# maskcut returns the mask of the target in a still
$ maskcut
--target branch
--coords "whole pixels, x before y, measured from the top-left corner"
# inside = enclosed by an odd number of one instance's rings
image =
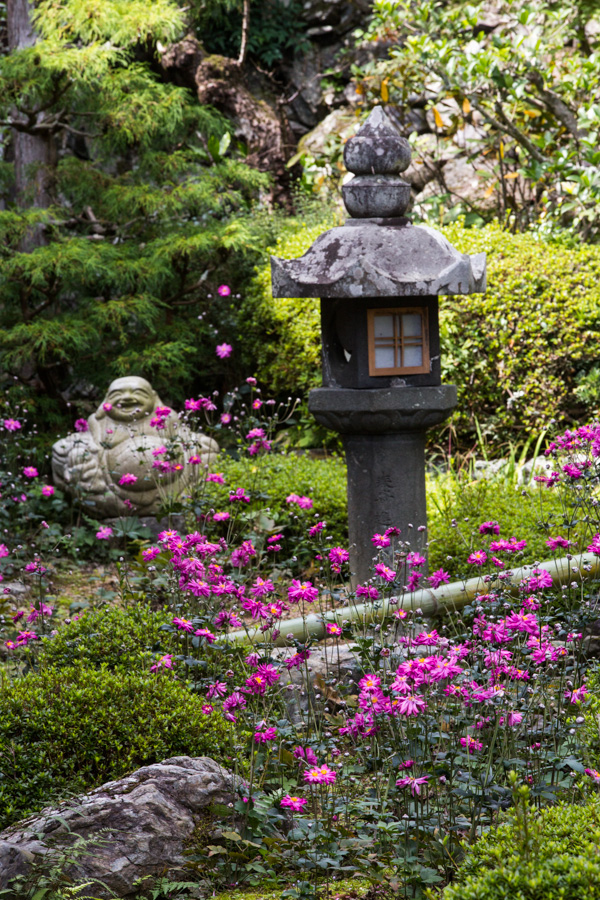
[[[538,149],[508,118],[504,112],[501,104],[498,100],[495,105],[496,111],[502,122],[495,118],[481,106],[477,100],[465,92],[465,94],[473,107],[495,128],[501,132],[510,134],[516,141],[524,147],[535,160],[541,163],[545,163],[545,158]]]
[[[101,133],[92,133],[73,128],[73,127],[62,122],[59,127],[73,134],[91,139],[95,139],[99,137]]]
[[[53,303],[55,298],[53,294],[49,299],[40,304],[35,310],[31,311],[29,318],[32,319],[36,317],[40,313],[47,308]]]
[[[242,31],[241,36],[241,43],[239,56],[237,60],[237,65],[242,66],[246,58],[247,50],[249,26],[250,12],[250,0],[244,0],[243,5]]]
[[[557,93],[544,87],[544,81],[541,73],[534,69],[531,69],[528,74],[528,78],[535,86],[541,99],[545,105],[564,126],[571,135],[577,140],[585,136],[586,132],[579,129],[576,115]]]
[[[463,95],[467,97],[472,107],[478,111],[488,123],[502,133],[508,133],[522,146],[527,150],[531,157],[541,164],[545,163],[545,158],[539,150],[512,122],[505,113],[499,100],[495,102],[495,109],[500,121],[488,112],[468,90],[465,86],[459,84],[452,86],[445,71],[430,65],[429,70],[440,78],[448,90],[459,89]]]

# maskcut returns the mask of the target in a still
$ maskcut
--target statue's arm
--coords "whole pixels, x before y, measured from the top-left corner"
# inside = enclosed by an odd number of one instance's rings
[[[74,435],[70,435],[54,444],[52,456],[52,465],[54,480],[58,487],[83,490],[94,493],[103,493],[107,488],[99,457],[99,447],[87,433]]]

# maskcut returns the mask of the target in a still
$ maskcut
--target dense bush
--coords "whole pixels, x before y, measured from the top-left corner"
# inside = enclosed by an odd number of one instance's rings
[[[270,508],[272,514],[278,517],[277,528],[285,527],[285,537],[301,539],[306,537],[306,524],[316,515],[327,522],[327,534],[333,537],[334,542],[347,541],[347,528],[346,466],[342,458],[333,456],[326,459],[314,459],[307,455],[285,454],[275,454],[262,459],[258,465],[254,460],[224,458],[222,468],[226,478],[226,483],[219,492],[223,503],[227,502],[230,490],[243,487],[260,498],[262,506]],[[310,497],[314,504],[314,511],[302,514],[296,506],[290,508],[285,499],[293,493]],[[291,517],[299,515],[297,520]]]
[[[494,225],[477,231],[454,225],[443,230],[447,238],[463,253],[487,252],[488,262],[488,288],[486,294],[441,299],[442,380],[458,384],[459,404],[452,423],[461,441],[475,439],[477,421],[485,437],[495,444],[509,440],[519,443],[549,427],[552,421],[569,423],[597,411],[600,395],[596,386],[599,372],[596,366],[600,348],[599,297],[600,247],[582,245],[575,248],[545,243],[528,234],[512,235]]]
[[[172,616],[164,611],[153,611],[147,606],[139,603],[126,609],[115,606],[105,606],[97,610],[87,610],[79,618],[61,627],[53,637],[44,641],[39,660],[41,665],[54,667],[79,665],[88,668],[104,668],[110,671],[127,673],[132,671],[147,672],[156,653],[177,653],[180,645],[160,627],[171,622]]]
[[[320,317],[319,300],[314,298],[272,298],[270,262],[266,261],[258,270],[251,286],[246,303],[248,318],[252,323],[247,338],[247,347],[260,378],[274,391],[295,393],[299,390],[306,391],[320,383]],[[336,223],[323,216],[323,220],[306,226],[302,220],[290,221],[272,249],[273,256],[289,259],[303,255],[318,236]]]
[[[144,765],[175,755],[208,755],[219,760],[228,744],[229,726],[222,720],[202,713],[203,700],[192,694],[167,672],[148,675],[117,673],[80,667],[60,668],[54,667],[9,683],[4,680],[0,701],[0,828],[61,797],[89,789]]]
[[[444,900],[580,900],[584,897],[593,900],[600,898],[600,864],[593,858],[563,854],[532,865],[521,858],[512,857],[492,871],[487,871],[480,876],[469,876],[463,884],[450,887],[443,895]],[[598,849],[590,845],[590,852]]]
[[[564,516],[564,499],[557,492],[541,488],[533,481],[526,486],[517,484],[516,477],[510,473],[476,479],[467,470],[460,473],[440,474],[428,480],[428,522],[430,542],[429,565],[431,570],[442,567],[454,577],[462,577],[468,570],[466,560],[471,552],[480,548],[482,540],[477,528],[485,517],[498,521],[503,537],[515,536],[528,542],[519,564],[547,559],[551,554],[545,542],[547,538],[557,533],[568,535],[569,539],[576,540],[572,527],[572,516]]]
[[[493,448],[511,441],[522,445],[532,433],[538,434],[553,421],[570,422],[596,411],[600,403],[598,356],[599,350],[600,248],[593,246],[570,247],[546,243],[529,234],[511,235],[496,225],[470,230],[457,223],[442,230],[461,253],[488,253],[488,288],[486,294],[441,298],[442,381],[458,385],[459,403],[451,424],[459,446],[472,446],[477,440],[477,426]],[[250,307],[262,334],[255,348],[260,378],[278,390],[313,387],[320,382],[319,302],[315,299],[272,299],[269,267],[267,263],[257,272]],[[299,257],[330,224],[325,223],[285,235],[272,252],[284,258]]]
[[[451,885],[443,893],[444,900],[579,900],[583,897],[600,898],[600,864],[597,859],[598,845],[600,841],[600,800],[596,795],[586,806],[561,804],[537,812],[524,803],[519,803],[509,822],[489,831],[470,850],[459,870],[459,883]]]
[[[521,564],[548,558],[551,554],[544,542],[550,534],[565,532],[573,540],[572,530],[565,529],[562,500],[558,493],[540,488],[534,482],[526,487],[517,485],[515,471],[476,480],[468,470],[459,473],[438,474],[428,477],[427,492],[430,548],[429,567],[432,571],[441,567],[457,579],[468,573],[467,558],[473,550],[479,549],[481,538],[476,528],[485,517],[497,520],[505,537],[516,536],[527,541],[527,547],[520,558]],[[276,455],[262,459],[258,465],[253,460],[224,458],[222,468],[227,482],[219,491],[222,503],[226,503],[230,491],[242,486],[261,499],[261,504],[268,507],[296,553],[300,553],[307,525],[314,515],[327,522],[327,533],[334,543],[346,544],[348,539],[346,481],[346,466],[341,458],[314,459],[306,455]],[[313,500],[314,509],[296,520],[291,517],[299,512],[295,506],[291,515],[285,500],[293,492],[307,495]],[[550,532],[542,524],[542,520],[550,526]]]

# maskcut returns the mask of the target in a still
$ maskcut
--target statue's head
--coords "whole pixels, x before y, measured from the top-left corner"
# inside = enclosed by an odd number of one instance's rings
[[[100,419],[106,416],[118,422],[131,422],[149,416],[161,403],[160,399],[148,381],[140,377],[132,376],[127,376],[114,380],[110,385],[106,395],[96,414],[96,418]]]

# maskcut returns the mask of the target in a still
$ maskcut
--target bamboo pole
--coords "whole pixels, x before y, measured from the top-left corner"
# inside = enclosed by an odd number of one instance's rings
[[[325,612],[321,615],[311,614],[304,617],[281,621],[278,628],[279,634],[274,642],[276,646],[286,645],[288,634],[303,642],[309,638],[320,640],[326,636],[326,623],[342,624],[348,621],[366,624],[382,622],[397,610],[420,610],[424,616],[434,616],[450,610],[455,611],[464,607],[478,595],[488,593],[492,584],[481,575],[465,581],[451,583],[436,589],[425,589],[397,598],[385,598],[381,601],[358,605],[351,602],[346,606]],[[518,593],[520,584],[526,579],[532,577],[532,568],[543,568],[551,575],[554,587],[568,583],[579,582],[585,577],[590,578],[600,574],[600,559],[590,553],[584,553],[579,555],[541,562],[535,566],[529,565],[513,570],[502,584],[514,594]],[[270,633],[254,628],[232,632],[227,635],[229,641],[258,643],[270,639]]]

